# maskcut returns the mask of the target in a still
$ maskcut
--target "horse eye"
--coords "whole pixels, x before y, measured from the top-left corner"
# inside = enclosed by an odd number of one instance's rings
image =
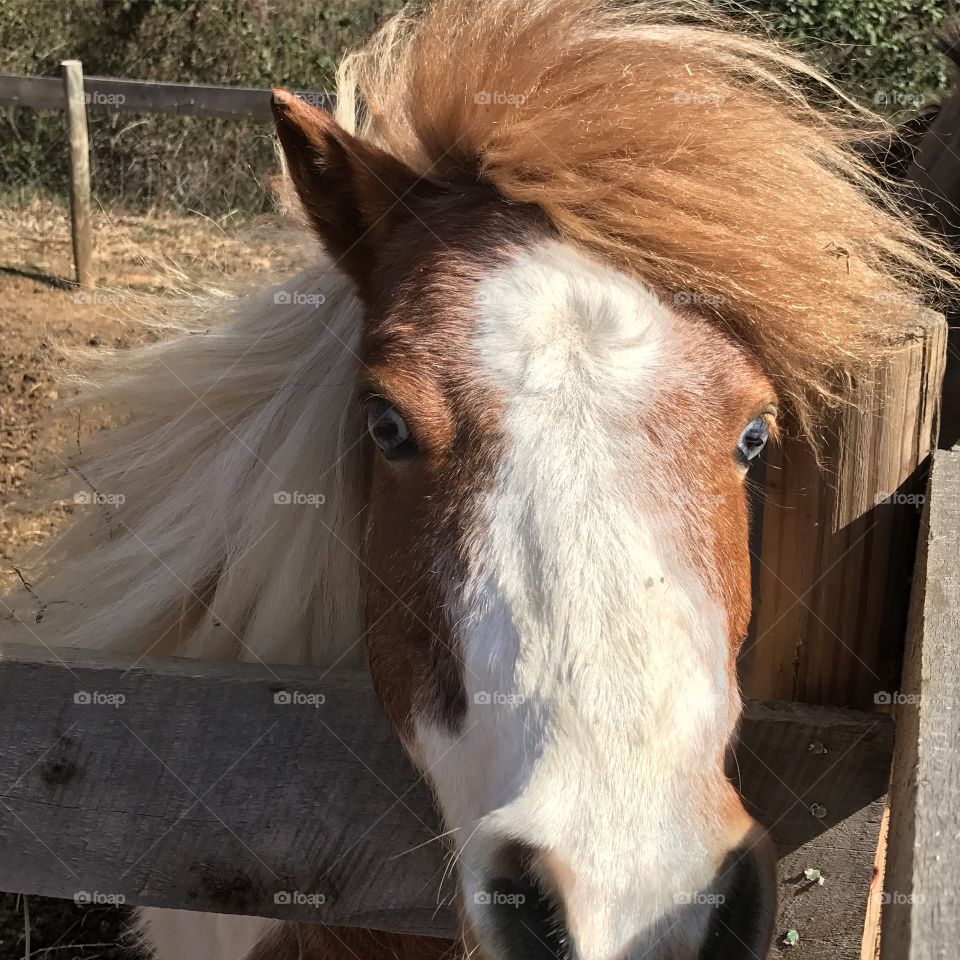
[[[769,425],[766,418],[760,417],[750,422],[744,429],[738,441],[736,455],[741,464],[746,466],[759,456],[767,442],[769,434]]]
[[[416,445],[413,440],[406,422],[390,403],[380,398],[374,398],[367,403],[366,410],[368,432],[377,446],[387,459],[394,460],[412,456],[416,451]]]

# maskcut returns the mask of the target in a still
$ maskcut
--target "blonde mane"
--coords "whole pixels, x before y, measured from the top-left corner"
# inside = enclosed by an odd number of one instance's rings
[[[6,601],[18,613],[20,639],[145,654],[350,666],[364,664],[360,605],[361,436],[353,394],[362,311],[346,277],[326,263],[232,306],[233,315],[209,325],[210,309],[172,339],[135,350],[117,351],[75,403],[103,403],[126,412],[128,421],[64,463],[63,493],[73,491],[80,516],[47,554],[32,596],[21,592]]]
[[[507,200],[540,206],[566,239],[595,251],[672,301],[710,313],[756,354],[805,431],[813,434],[819,410],[842,397],[842,373],[875,359],[944,270],[945,254],[913,228],[851,146],[858,137],[877,133],[879,121],[841,101],[824,78],[782,47],[735,31],[704,2],[651,0],[620,5],[594,0],[439,0],[421,18],[403,13],[341,67],[338,120],[427,175],[454,183],[487,181]],[[362,311],[343,274],[324,264],[282,285],[289,302],[274,303],[275,289],[237,304],[230,318],[142,349],[116,352],[81,397],[127,410],[130,419],[69,465],[72,489],[123,502],[92,503],[49,553],[32,597],[17,597],[20,635],[58,644],[199,656],[346,665],[362,663],[361,570],[363,487],[353,393]],[[325,498],[315,506],[274,502],[283,492]],[[840,104],[825,112],[803,91],[817,88]],[[354,102],[362,104],[360,125],[354,125]]]

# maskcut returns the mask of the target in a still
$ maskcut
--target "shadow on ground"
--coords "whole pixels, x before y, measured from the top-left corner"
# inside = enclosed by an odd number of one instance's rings
[[[110,907],[76,905],[73,901],[30,896],[28,900],[30,932],[30,958],[49,960],[136,960],[137,956],[125,934],[129,921],[129,911]],[[26,946],[23,900],[18,894],[0,893],[0,960],[23,960]]]

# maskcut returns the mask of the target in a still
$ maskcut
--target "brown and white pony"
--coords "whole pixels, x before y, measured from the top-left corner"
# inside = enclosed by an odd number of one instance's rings
[[[339,122],[280,90],[272,107],[291,180],[326,253],[314,268],[234,307],[226,319],[112,358],[91,399],[130,410],[130,420],[72,467],[101,494],[125,498],[106,513],[95,506],[64,537],[39,592],[49,604],[41,626],[49,642],[156,654],[345,666],[368,665],[400,741],[432,785],[456,854],[463,944],[183,912],[142,910],[143,937],[161,960],[257,960],[469,956],[491,960],[715,960],[766,955],[776,901],[772,849],[724,775],[724,756],[741,712],[734,662],[751,613],[745,473],[784,407],[796,428],[814,435],[817,411],[843,397],[842,371],[873,358],[922,285],[941,275],[940,252],[915,232],[850,148],[878,126],[785,49],[733,30],[705,4],[683,0],[440,0],[419,18],[401,14],[341,70]]]

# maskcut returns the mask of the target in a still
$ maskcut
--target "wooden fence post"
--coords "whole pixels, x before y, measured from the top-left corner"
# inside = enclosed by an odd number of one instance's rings
[[[946,353],[947,322],[930,311],[901,340],[874,380],[858,386],[857,407],[840,411],[830,428],[823,471],[804,442],[788,440],[771,452],[767,467],[752,631],[740,664],[745,696],[871,708],[897,689],[923,487],[923,468],[936,445],[941,389]]]
[[[88,138],[82,67],[79,60],[67,60],[62,62],[64,94],[66,107],[70,162],[70,189],[72,236],[77,283],[83,289],[90,289],[93,285],[92,256],[92,229]]]
[[[960,650],[957,643],[960,622],[960,447],[936,452],[927,491],[911,608],[902,686],[895,700],[896,746],[890,792],[890,824],[882,904],[881,960],[933,960],[957,955],[960,926],[960,764],[956,750],[960,732]]]

